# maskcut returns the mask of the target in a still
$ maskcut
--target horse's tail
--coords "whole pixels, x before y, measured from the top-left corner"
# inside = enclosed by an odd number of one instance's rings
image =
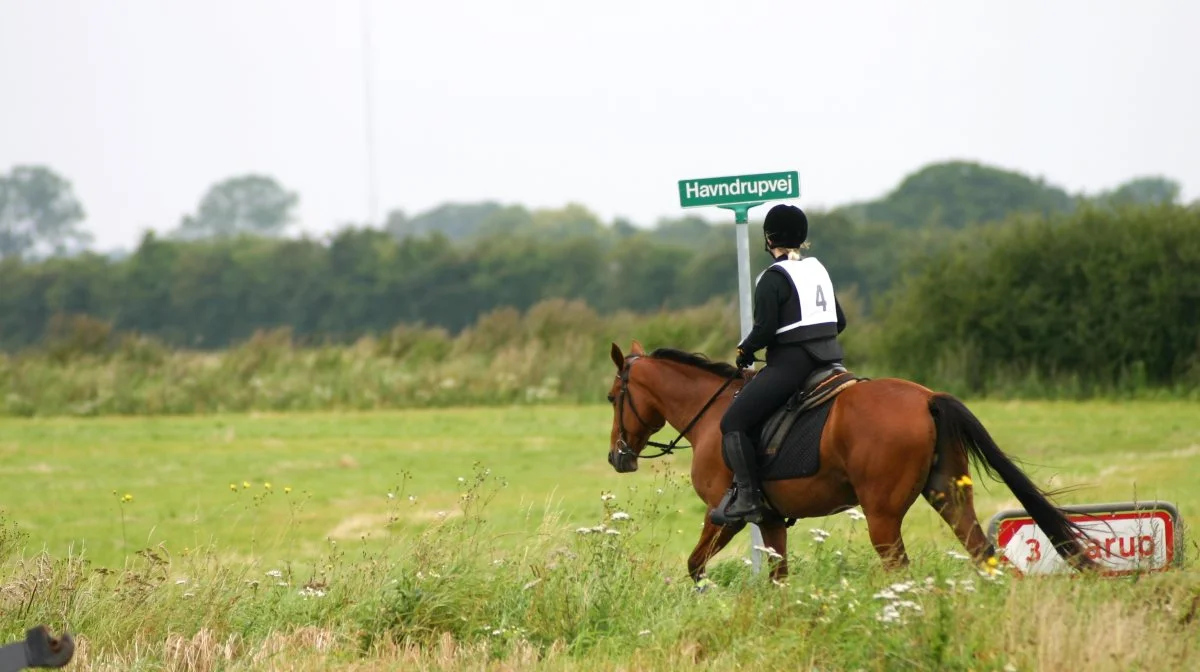
[[[958,447],[967,452],[972,461],[994,479],[998,476],[1012,491],[1026,511],[1049,538],[1058,554],[1073,567],[1080,570],[1095,568],[1095,563],[1088,557],[1079,539],[1084,533],[1080,527],[1068,519],[1067,515],[1049,501],[1049,495],[1037,487],[1027,476],[998,446],[980,421],[959,399],[947,394],[934,394],[929,405],[937,427],[937,449],[939,453]]]

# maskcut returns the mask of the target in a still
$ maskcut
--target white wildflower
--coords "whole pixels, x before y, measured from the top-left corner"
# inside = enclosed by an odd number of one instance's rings
[[[610,528],[605,530],[605,533],[611,535],[620,535],[620,530]]]
[[[541,582],[541,578],[537,578],[523,585],[522,590],[528,590],[536,585]]]
[[[609,501],[615,499],[615,495],[614,495],[610,493],[606,493],[601,496],[601,500],[604,501]]]
[[[913,587],[911,582],[907,582],[905,583],[897,583],[890,586],[891,590],[897,593],[901,593],[909,591]]]
[[[181,578],[175,581],[176,586],[177,585],[183,585],[188,583],[188,579],[186,578]]]
[[[783,557],[776,551],[768,547],[761,545],[754,545],[752,549],[762,552],[766,554],[770,557],[776,559],[780,559]]]
[[[651,630],[641,630],[643,631],[639,631],[638,635],[641,636],[646,636],[651,634]]]
[[[612,520],[628,520],[631,518],[629,514],[625,512],[618,512],[612,513]]]
[[[883,609],[876,617],[876,619],[884,623],[888,623],[899,622],[901,619],[901,615],[898,609],[891,605],[887,605]]]
[[[579,534],[588,534],[594,531],[590,528],[585,527],[581,527],[576,529],[576,533]]]
[[[664,494],[664,490],[662,488],[658,488],[656,491],[656,494],[660,495]]]
[[[872,596],[875,599],[881,599],[892,600],[897,599],[898,595],[890,590],[886,590],[886,589],[877,593]]]
[[[460,476],[460,477],[457,478],[458,483],[465,483],[465,478]]]
[[[953,558],[961,560],[971,560],[970,556],[961,553],[957,551],[952,550],[948,551],[948,555]]]
[[[856,509],[850,509],[846,511],[848,517],[854,520],[864,520],[866,517],[860,510]]]
[[[266,575],[270,577],[277,578],[282,577],[282,572],[279,570],[271,570],[266,572]]]
[[[394,493],[390,492],[387,493],[387,498],[390,500],[394,499],[395,497]]]
[[[322,590],[310,587],[306,587],[297,593],[302,596],[306,599],[310,597],[317,597],[317,598],[325,596],[326,593]]]

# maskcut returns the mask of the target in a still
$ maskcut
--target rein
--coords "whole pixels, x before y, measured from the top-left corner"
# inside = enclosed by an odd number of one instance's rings
[[[649,423],[642,418],[635,405],[629,390],[629,377],[633,361],[641,356],[631,354],[620,374],[620,405],[618,409],[618,425],[619,435],[616,447],[618,455],[647,459],[652,459],[672,454],[676,449],[691,449],[693,446],[681,446],[677,445],[735,379],[740,378],[740,371],[727,379],[697,413],[677,437],[667,444],[647,440],[646,445],[662,449],[660,453],[653,455],[636,455],[629,449],[624,421],[625,400],[628,404],[634,416],[643,426],[650,427]],[[649,432],[651,436],[666,427],[666,422]]]

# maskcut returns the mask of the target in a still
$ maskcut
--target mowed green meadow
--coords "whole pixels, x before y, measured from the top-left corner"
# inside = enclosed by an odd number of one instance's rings
[[[1126,655],[1096,650],[1091,669],[1128,669],[1200,651],[1198,548],[1195,538],[1186,536],[1186,568],[1139,580],[1105,579],[1092,584],[1057,578],[975,582],[989,613],[971,612],[970,602],[940,608],[936,632],[885,623],[874,591],[911,578],[917,587],[971,579],[976,570],[949,554],[963,549],[923,500],[913,506],[903,532],[914,565],[901,576],[882,574],[862,523],[845,514],[797,522],[791,533],[792,576],[786,587],[773,587],[745,568],[751,536],[744,532],[712,565],[727,610],[714,622],[686,578],[685,559],[697,539],[704,510],[688,484],[689,453],[644,462],[637,474],[617,475],[606,462],[612,408],[596,405],[179,417],[7,419],[0,421],[0,547],[5,585],[20,585],[38,563],[113,569],[155,584],[139,605],[154,615],[154,627],[101,625],[104,614],[128,608],[117,588],[111,605],[99,590],[88,601],[29,592],[0,602],[0,630],[12,640],[36,617],[82,630],[85,664],[114,669],[396,668],[649,668],[685,664],[777,667],[784,660],[821,669],[1039,669],[1081,653],[1069,644],[1050,646],[1020,623],[991,632],[988,619],[1021,619],[1018,609],[1034,610],[1050,621],[1078,612],[1082,620],[1061,634],[1117,627]],[[997,440],[1041,486],[1075,488],[1057,499],[1062,504],[1161,499],[1176,505],[1186,523],[1200,516],[1200,409],[1195,402],[972,402],[968,403]],[[206,576],[216,605],[249,584],[257,591],[282,575],[290,596],[211,619],[188,610],[187,582]],[[429,605],[430,585],[389,603],[379,586],[429,579],[431,567],[453,567],[462,581],[442,584],[445,614]],[[540,615],[532,594],[551,587],[555,558],[570,558],[572,579],[551,601],[583,610]],[[1004,485],[974,474],[980,521],[1018,504]],[[1130,600],[1134,613],[1092,623],[1087,600]],[[850,611],[806,611],[826,590],[857,595]],[[611,591],[610,579],[623,588],[598,615],[596,594],[574,595],[588,585]],[[709,629],[740,621],[751,623],[719,647]],[[634,619],[627,610],[648,600],[669,611],[651,619]],[[145,639],[141,654],[122,652],[119,642],[135,632]],[[1165,619],[1142,633],[1140,605]],[[304,584],[330,593],[324,601],[295,596]],[[910,647],[914,637],[938,647],[936,659]],[[951,622],[969,613],[974,625],[961,632]],[[1061,593],[1064,602],[1053,609],[1041,603]],[[775,625],[760,623],[767,608],[774,613]],[[1053,582],[1053,592],[1035,587],[1035,581]],[[376,626],[388,637],[362,634]],[[294,639],[269,644],[281,632]]]
[[[457,513],[459,499],[480,468],[506,483],[484,512],[503,544],[521,544],[520,533],[533,531],[551,511],[565,529],[594,524],[602,513],[601,494],[655,493],[665,481],[677,486],[690,469],[690,453],[643,461],[637,474],[617,475],[606,462],[612,413],[609,406],[526,406],[522,407],[361,413],[26,420],[0,420],[0,473],[4,477],[3,508],[30,536],[31,547],[57,555],[81,551],[100,564],[120,564],[126,551],[162,543],[173,552],[210,543],[241,556],[300,559],[321,552],[329,538],[345,543],[403,534]],[[1084,486],[1056,500],[1064,504],[1164,498],[1177,504],[1185,519],[1200,515],[1200,408],[1194,403],[1122,403],[976,402],[971,405],[1004,450],[1020,460],[1037,483],[1048,487]],[[694,544],[704,509],[689,487],[670,489],[662,519],[675,525],[674,549],[685,555]],[[957,542],[929,506],[918,500],[904,528],[908,545],[954,546]],[[977,508],[983,521],[1001,509],[1019,505],[1004,485],[977,477]],[[828,520],[801,521],[797,529],[827,525]],[[675,436],[664,429],[660,441]]]

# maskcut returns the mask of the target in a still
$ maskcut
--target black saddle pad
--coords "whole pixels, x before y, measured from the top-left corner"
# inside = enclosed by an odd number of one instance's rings
[[[777,412],[759,429],[758,452],[761,480],[769,481],[811,476],[820,469],[820,441],[833,401],[831,399],[818,406],[807,410],[797,417],[782,439],[776,435],[783,415],[790,413],[785,406]],[[765,454],[774,439],[779,447],[773,455]]]

